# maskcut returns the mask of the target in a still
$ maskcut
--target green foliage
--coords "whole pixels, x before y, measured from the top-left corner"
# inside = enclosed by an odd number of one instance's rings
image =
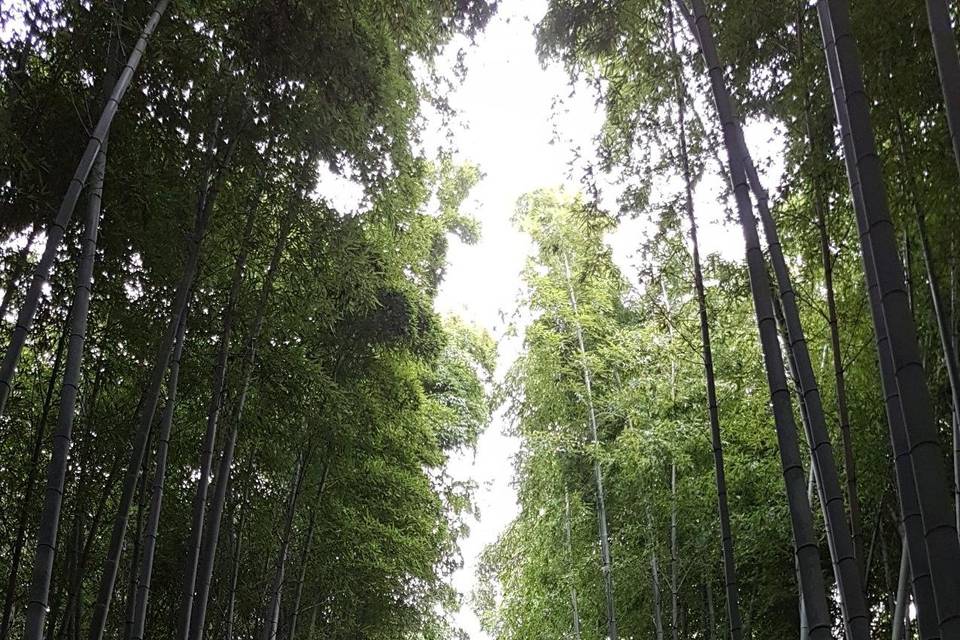
[[[192,295],[145,633],[152,638],[174,638],[198,459],[210,401],[211,377],[227,314],[234,317],[217,453],[235,422],[248,356],[253,364],[216,563],[206,634],[221,637],[233,601],[233,637],[258,636],[285,529],[292,472],[304,463],[303,489],[295,510],[282,595],[280,634],[288,639],[292,608],[299,606],[298,636],[333,638],[449,638],[457,634],[450,620],[459,598],[449,583],[472,506],[473,486],[450,476],[450,456],[474,446],[490,417],[488,390],[495,348],[485,332],[432,311],[445,265],[448,233],[476,242],[480,225],[460,209],[481,172],[443,158],[434,163],[418,155],[422,105],[441,85],[432,61],[454,36],[475,36],[496,9],[493,2],[451,0],[277,3],[246,0],[239,2],[173,2],[150,43],[110,132],[101,234],[92,308],[48,620],[50,638],[86,634],[137,411],[185,258],[186,239],[204,205],[213,210]],[[0,49],[0,221],[2,287],[16,309],[36,255],[13,247],[31,228],[42,232],[65,189],[110,82],[151,10],[149,3],[42,3],[4,7],[0,27],[13,30]],[[22,630],[50,432],[55,422],[62,363],[53,364],[69,311],[80,229],[72,223],[23,358],[13,398],[0,422],[0,524],[13,533],[24,515],[24,536],[0,547],[0,567],[6,583],[17,544],[25,554],[13,576],[14,632]],[[128,582],[135,571],[151,485],[145,480],[138,492],[107,629],[110,637],[123,635]],[[320,164],[363,189],[363,198],[356,212],[338,211],[321,195],[331,190],[318,180]],[[235,309],[227,305],[234,265],[243,251],[249,252]],[[148,451],[144,478],[153,477],[155,436]],[[275,275],[266,275],[276,245],[282,248]],[[316,519],[312,548],[305,548],[310,520]],[[44,409],[48,385],[52,388],[52,409]],[[264,327],[253,344],[258,314]],[[5,335],[11,318],[0,318]]]

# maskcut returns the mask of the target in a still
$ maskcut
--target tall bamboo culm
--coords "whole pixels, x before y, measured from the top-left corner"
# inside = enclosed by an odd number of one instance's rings
[[[106,144],[104,143],[97,154],[88,202],[88,208],[72,307],[70,331],[64,377],[62,384],[57,425],[52,444],[52,458],[48,468],[47,483],[38,534],[37,549],[33,567],[24,640],[42,640],[47,611],[49,592],[56,550],[59,525],[77,399],[79,392],[83,354],[86,337],[101,210],[103,184],[106,165]]]
[[[751,204],[749,188],[740,150],[738,126],[703,1],[693,0],[692,24],[709,76],[713,96],[722,128],[728,161],[729,176],[745,241],[747,262],[758,328],[770,393],[785,485],[789,507],[801,587],[810,628],[810,637],[814,640],[828,640],[831,636],[831,622],[810,505],[806,495],[806,486],[789,389],[786,381],[784,364],[779,344],[767,274]],[[681,0],[676,1],[681,10],[687,9]]]
[[[859,54],[851,29],[848,3],[844,0],[819,0],[818,9],[825,48],[828,52],[835,51],[835,75],[831,73],[830,82],[843,98],[835,101],[839,119],[841,110],[848,126],[851,144],[844,150],[852,153],[863,206],[863,215],[858,218],[865,273],[876,273],[879,309],[874,321],[877,337],[885,333],[892,365],[883,375],[895,378],[888,387],[898,389],[910,461],[915,481],[941,637],[960,638],[960,544],[948,494],[947,476],[944,469],[914,322],[910,309],[903,268],[897,252],[896,237],[891,220],[864,87]]]
[[[701,339],[707,404],[717,493],[718,514],[720,525],[727,615],[731,638],[737,640],[742,638],[742,620],[739,607],[739,593],[727,494],[727,490],[713,358],[702,268],[699,250],[699,239],[693,201],[693,188],[685,126],[686,90],[679,58],[677,54],[674,29],[674,19],[671,0],[667,0],[670,45],[677,67],[675,82],[677,86],[677,110],[681,167],[684,181],[684,207],[690,229],[691,253]]]
[[[67,227],[71,219],[81,192],[104,143],[121,101],[141,60],[148,41],[153,34],[170,0],[159,0],[131,52],[91,134],[86,148],[80,160],[55,218],[47,230],[47,240],[40,260],[36,266],[30,287],[19,311],[14,331],[0,367],[0,416],[2,416],[12,388],[13,380],[22,350],[33,323],[39,304],[43,286],[46,282]]]

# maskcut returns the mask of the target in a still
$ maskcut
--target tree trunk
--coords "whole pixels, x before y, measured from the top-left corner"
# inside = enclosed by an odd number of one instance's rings
[[[818,198],[817,209],[817,223],[819,230],[829,324],[838,416],[843,447],[847,494],[850,512],[850,530],[853,537],[854,549],[860,576],[864,577],[864,547],[861,511],[857,481],[856,465],[850,428],[850,421],[847,400],[846,385],[833,280],[833,263],[823,201]]]
[[[139,580],[135,597],[135,608],[130,636],[131,640],[142,640],[144,636],[147,612],[163,497],[165,476],[171,431],[176,406],[180,367],[185,338],[187,311],[180,318],[177,337],[171,359],[167,384],[167,398],[159,429],[157,449],[148,520],[143,536],[143,548],[139,573]]]
[[[295,636],[297,627],[310,552],[312,544],[316,521],[317,513],[320,508],[329,468],[329,463],[325,463],[318,486],[317,493],[311,505],[309,519],[299,566],[300,570],[288,627],[287,640],[296,640]]]
[[[276,274],[289,234],[293,216],[289,211],[285,215],[263,283],[255,320],[250,335],[242,368],[240,388],[232,418],[232,426],[223,448],[215,480],[215,491],[211,504],[197,572],[197,588],[191,615],[188,640],[203,640],[206,613],[222,517],[224,509],[238,431],[243,417],[243,412],[256,361],[257,348]]]
[[[800,621],[799,630],[799,634],[800,640],[809,640],[809,633],[810,631],[803,598],[801,593],[798,599],[799,601],[799,617]],[[799,581],[799,567],[795,567],[798,581]]]
[[[52,444],[52,459],[48,469],[46,490],[38,532],[37,548],[32,574],[25,633],[25,640],[42,640],[55,554],[75,411],[80,382],[95,262],[107,149],[104,138],[95,162],[79,262],[70,323],[70,335],[60,399],[57,425]]]
[[[208,406],[206,428],[201,445],[197,487],[192,506],[191,526],[183,575],[181,603],[178,621],[178,640],[185,640],[189,631],[189,623],[192,613],[200,549],[203,531],[205,510],[219,417],[222,408],[230,345],[236,307],[238,303],[242,281],[249,250],[256,207],[260,203],[254,203],[248,215],[241,248],[236,260],[227,301],[224,309],[217,358],[214,366],[210,400]]]
[[[70,567],[69,576],[71,588],[79,583],[79,564],[81,549],[81,530],[78,521],[73,528],[72,536],[73,552],[70,558]],[[79,635],[80,616],[76,614],[75,610],[69,610],[65,607],[63,626],[66,631],[74,635]],[[69,605],[72,593],[68,593],[67,601]],[[50,637],[53,637],[54,626],[52,623]]]
[[[945,111],[958,170],[960,172],[960,59],[958,53],[955,33],[952,26],[947,0],[926,0],[928,23],[939,74],[944,101]]]
[[[0,640],[7,640],[13,613],[13,607],[16,595],[20,564],[26,540],[26,530],[29,522],[38,473],[40,468],[39,460],[42,452],[42,447],[54,391],[62,362],[62,358],[68,332],[65,328],[58,339],[55,358],[45,394],[42,411],[35,430],[28,477],[24,486],[24,494],[19,513],[15,538],[11,556],[4,601],[3,618],[0,624]],[[70,325],[72,309],[67,311],[66,324]]]
[[[827,217],[829,206],[820,176],[813,175],[814,187],[813,203],[819,234],[822,266],[824,271],[824,285],[826,292],[827,312],[830,335],[838,418],[843,448],[847,495],[850,513],[850,531],[853,538],[854,550],[864,594],[867,590],[865,567],[865,556],[861,508],[857,480],[856,464],[850,427],[849,407],[847,402],[846,379],[843,362],[834,284],[834,257],[831,251]],[[814,135],[809,106],[805,110],[805,127],[810,151],[818,161],[825,160],[825,155],[819,143],[823,142],[822,137]],[[802,37],[798,32],[798,40],[802,43]]]
[[[599,459],[595,457],[593,467],[597,501],[598,525],[606,609],[607,635],[608,640],[618,640],[614,601],[614,592],[611,551],[609,541],[601,465]],[[585,346],[569,263],[566,253],[563,251],[564,271],[573,314],[575,319],[575,328],[584,382],[588,413],[588,419],[591,441],[594,446],[599,446],[599,442],[595,409],[593,403],[590,369],[587,362]]]
[[[885,536],[881,536],[881,557],[883,565],[884,582],[883,587],[883,593],[885,594],[884,603],[888,611],[892,611],[895,607],[895,589],[891,581],[891,577],[889,563],[889,557]]]
[[[917,605],[920,636],[922,639],[939,637],[936,605],[930,573],[916,482],[912,467],[899,391],[896,384],[895,369],[880,306],[880,296],[875,265],[869,252],[864,251],[864,268],[873,321],[877,334],[876,338],[881,377],[900,498],[902,525],[910,556],[911,572],[914,597]],[[843,96],[843,87],[838,83],[833,83],[833,99],[840,128],[843,153],[854,209],[859,225],[866,225],[862,189],[855,162],[848,117]],[[818,10],[824,35],[826,56],[831,78],[839,78],[838,63],[825,5],[819,4]]]
[[[671,465],[671,512],[670,535],[671,573],[670,577],[671,599],[671,640],[679,640],[679,621],[678,617],[679,609],[678,579],[679,577],[677,539],[677,517],[676,494],[676,465],[674,461]]]
[[[957,261],[956,242],[951,241],[951,254],[953,258],[950,271],[950,296],[951,312],[949,316],[951,320],[950,325],[950,339],[955,356],[960,356],[960,335],[957,330],[958,325],[957,290]],[[955,485],[955,502],[960,502],[960,461],[960,423],[960,406],[955,406],[953,418],[954,469]],[[956,514],[958,531],[960,535],[960,508],[956,508]]]
[[[746,255],[758,327],[773,408],[784,479],[790,510],[796,555],[800,569],[801,585],[813,640],[829,639],[831,625],[823,578],[820,568],[820,555],[813,529],[812,513],[805,492],[804,477],[789,390],[785,378],[783,358],[779,347],[768,280],[750,200],[749,190],[739,148],[739,130],[725,83],[714,40],[702,0],[694,0],[694,25],[709,75],[714,98],[723,131],[728,158],[729,172],[746,246]]]
[[[803,329],[790,276],[783,253],[778,231],[768,205],[768,195],[760,183],[758,174],[745,143],[742,128],[738,126],[737,132],[748,180],[754,193],[779,291],[787,339],[792,356],[794,372],[800,392],[800,400],[806,412],[808,437],[824,516],[824,522],[848,640],[870,640],[870,623],[854,541],[847,520],[840,483],[821,398]]]
[[[82,580],[92,548],[93,543],[99,531],[99,526],[107,507],[109,499],[121,467],[121,458],[115,457],[111,468],[101,491],[100,498],[92,518],[78,558],[76,564],[76,572],[73,583],[69,587],[64,616],[64,621],[76,618],[78,621],[81,617],[81,598]],[[50,634],[48,636],[63,640],[66,630],[62,626],[59,632]],[[79,625],[75,623],[73,630],[79,637]]]
[[[918,207],[916,219],[923,258],[935,316],[951,393],[952,405],[952,428],[953,447],[952,458],[954,474],[954,503],[957,519],[956,524],[960,533],[960,432],[958,428],[960,413],[960,371],[950,332],[949,320],[946,315],[939,288],[931,250],[929,244],[924,217]]]
[[[131,640],[136,612],[136,600],[139,589],[140,577],[141,542],[144,531],[143,526],[143,513],[145,509],[146,495],[146,475],[148,463],[145,457],[139,479],[137,491],[138,495],[136,516],[132,536],[132,548],[129,561],[129,579],[125,604],[126,608],[123,636],[124,640]]]
[[[802,590],[799,594],[800,640],[808,640],[810,635],[810,630]],[[808,502],[812,504],[814,499],[815,487],[814,468],[811,460],[809,468],[807,486],[807,496]],[[795,570],[798,576],[798,584],[799,582],[799,565],[795,562]]]
[[[899,143],[904,170],[902,172],[914,211],[921,251],[931,297],[932,307],[941,343],[941,347],[951,393],[951,416],[953,443],[953,463],[954,479],[953,483],[954,507],[958,532],[960,532],[960,433],[956,427],[960,422],[956,419],[960,413],[960,372],[953,343],[950,324],[940,290],[933,257],[926,229],[925,215],[919,199],[916,184],[910,171],[906,168],[910,161],[907,144],[907,140],[902,119],[898,112],[897,119]],[[936,4],[936,0],[929,0],[928,4]]]
[[[659,568],[655,545],[651,545],[652,550],[651,555],[652,588],[653,619],[654,623],[656,640],[664,640],[661,606],[661,596],[659,582]],[[649,526],[652,536],[654,531],[653,522],[648,513]]]
[[[301,455],[298,459],[298,463],[291,484],[290,495],[283,530],[281,536],[279,551],[264,618],[264,622],[261,632],[261,640],[276,640],[279,625],[281,600],[294,519],[297,505],[308,460],[306,455]]]
[[[834,59],[831,70],[831,83],[835,90],[835,104],[842,130],[849,141],[845,146],[845,155],[854,159],[853,166],[862,204],[862,214],[857,217],[868,287],[871,276],[876,280],[878,312],[873,315],[879,351],[887,351],[879,359],[890,358],[892,366],[881,366],[881,378],[894,378],[885,384],[887,396],[896,388],[899,394],[907,451],[915,480],[941,634],[945,638],[960,637],[960,542],[957,537],[957,526],[948,506],[947,478],[944,470],[914,323],[906,297],[903,267],[897,255],[895,235],[889,216],[885,190],[875,146],[856,44],[850,30],[849,10],[846,0],[819,0],[818,7],[826,52]],[[906,528],[908,539],[912,532]]]
[[[240,568],[240,562],[242,547],[242,536],[245,517],[246,505],[245,497],[241,502],[239,520],[236,526],[235,542],[231,550],[232,556],[232,566],[224,635],[224,640],[233,640],[236,599]]]
[[[936,605],[924,538],[923,523],[920,514],[920,505],[901,404],[887,332],[880,309],[880,295],[875,265],[868,253],[864,251],[864,269],[874,326],[877,332],[877,349],[886,408],[900,500],[902,524],[910,556],[911,573],[921,639],[939,637]],[[844,156],[853,204],[859,225],[866,225],[863,209],[863,193],[855,163],[846,110],[844,106],[842,86],[834,84],[834,103],[842,135]],[[838,64],[825,6],[818,5],[822,25],[827,25],[824,35],[828,65],[831,77],[839,77]]]
[[[892,636],[893,640],[899,640],[903,639],[904,621],[907,612],[908,582],[909,578],[909,560],[908,547],[905,539],[903,540],[901,558],[899,568],[899,576],[895,604],[892,622]]]
[[[569,490],[565,489],[564,496],[565,502],[564,525],[564,533],[566,550],[568,562],[568,579],[570,587],[570,591],[572,614],[572,619],[574,639],[581,640],[581,624],[578,604],[578,600],[573,571],[574,566],[573,562]],[[295,640],[292,636],[289,640]]]
[[[187,257],[182,276],[177,286],[168,323],[154,362],[150,381],[140,413],[131,453],[122,486],[122,492],[112,531],[89,635],[89,640],[102,640],[119,564],[129,513],[165,375],[180,323],[188,307],[189,294],[197,272],[201,245],[216,195],[214,188],[199,204],[194,230],[188,241]],[[223,178],[222,171],[217,181]]]
[[[145,50],[147,44],[170,0],[158,0],[153,11],[130,54],[92,133],[55,218],[48,229],[44,251],[36,267],[29,289],[20,309],[14,331],[0,368],[0,417],[4,414],[5,405],[11,391],[16,368],[27,336],[31,329],[39,304],[43,286],[46,282],[83,187],[100,152],[120,103]],[[44,621],[34,613],[27,636],[34,637],[36,623]],[[39,596],[42,585],[38,585]]]
[[[724,462],[710,333],[702,268],[699,250],[698,232],[693,204],[693,184],[690,166],[685,126],[686,92],[676,48],[671,0],[667,0],[671,52],[677,63],[676,81],[678,98],[678,123],[681,165],[685,189],[685,211],[690,228],[691,251],[701,339],[708,412],[710,427],[720,525],[728,624],[732,640],[742,640],[742,624],[739,606],[739,593],[728,504]]]

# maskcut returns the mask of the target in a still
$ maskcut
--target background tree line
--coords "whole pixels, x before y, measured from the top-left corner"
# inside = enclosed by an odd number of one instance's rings
[[[0,280],[5,355],[0,376],[0,565],[3,599],[1,638],[251,638],[449,638],[457,596],[446,580],[459,563],[457,544],[471,507],[471,487],[448,474],[449,456],[472,445],[489,418],[485,384],[493,365],[493,345],[486,333],[432,311],[450,233],[473,242],[478,224],[458,211],[480,171],[422,155],[420,109],[424,100],[443,107],[440,73],[432,62],[451,37],[481,30],[495,8],[486,2],[161,2],[5,3],[0,58]],[[339,211],[321,195],[345,178],[363,187],[358,211]]]

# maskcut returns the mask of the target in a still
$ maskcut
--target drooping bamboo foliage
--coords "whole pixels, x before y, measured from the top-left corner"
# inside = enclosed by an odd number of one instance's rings
[[[44,285],[47,279],[82,190],[92,169],[100,156],[114,118],[147,46],[170,0],[158,0],[113,87],[94,128],[54,220],[48,229],[46,243],[41,257],[36,266],[29,289],[18,314],[14,331],[0,367],[0,416],[2,416],[12,387],[14,376],[27,336],[32,328]]]
[[[295,8],[296,19],[270,4],[173,6],[152,38],[167,2],[151,7],[111,2],[88,6],[51,3],[3,7],[0,63],[2,222],[3,326],[11,322],[7,308],[20,310],[4,369],[0,442],[3,452],[2,518],[14,536],[0,552],[5,581],[3,634],[50,639],[175,637],[176,584],[189,537],[189,502],[199,476],[191,451],[217,452],[216,423],[223,412],[237,448],[221,456],[243,487],[242,499],[223,489],[211,503],[208,528],[230,503],[230,555],[201,567],[203,614],[197,634],[251,635],[264,600],[252,597],[253,558],[277,554],[265,531],[272,491],[289,458],[285,445],[302,434],[288,423],[325,433],[347,479],[310,510],[321,553],[286,554],[285,575],[300,576],[296,606],[314,610],[311,634],[358,636],[361,622],[345,615],[359,608],[369,613],[362,629],[447,638],[454,599],[447,583],[472,493],[446,472],[454,452],[472,447],[489,414],[483,380],[492,365],[492,346],[484,333],[433,313],[449,232],[472,242],[478,225],[458,209],[479,175],[475,168],[420,155],[418,113],[430,89],[415,76],[414,65],[431,61],[454,34],[475,34],[494,11],[486,2],[463,7],[440,1],[399,17],[358,6],[347,12],[313,3]],[[356,213],[339,212],[313,187],[320,164],[357,182],[365,194]],[[293,244],[280,243],[270,277],[278,293],[269,303],[258,295],[272,248],[261,249],[261,239],[276,234],[279,219],[298,226]],[[376,541],[385,531],[397,532],[406,544],[346,558],[347,539]],[[67,224],[85,182],[93,215],[102,197],[105,223]],[[286,545],[301,540],[308,521],[302,499],[289,509]],[[132,57],[115,85],[107,80],[115,42]],[[88,87],[113,84],[113,95],[102,115]],[[88,147],[78,169],[59,153],[82,140]],[[44,462],[52,455],[46,508],[38,500]],[[278,49],[273,38],[309,51],[302,63]],[[274,589],[273,631],[290,610]],[[55,218],[49,195],[64,188],[68,194]],[[37,375],[49,390],[43,405],[35,404]],[[109,130],[111,162],[104,175],[102,159]],[[24,240],[15,264],[7,261],[11,246]],[[254,352],[234,354],[240,335]],[[43,255],[33,256],[40,238],[47,242]],[[388,509],[374,506],[386,495],[392,496]],[[156,55],[143,56],[147,37]],[[271,336],[259,346],[253,332]],[[31,591],[28,566],[37,566]],[[210,422],[212,437],[197,433]],[[316,479],[315,462],[304,477]]]
[[[689,362],[700,359],[691,336],[699,324],[693,293],[679,289],[689,249],[679,237],[687,193],[676,185],[692,184],[690,201],[715,200],[718,164],[732,187],[715,208],[740,218],[755,255],[744,265],[728,256],[727,237],[710,224],[712,250],[702,267],[718,334],[718,411],[729,415],[731,524],[747,545],[743,632],[750,637],[835,636],[864,638],[919,630],[921,638],[950,637],[934,597],[935,575],[927,549],[932,532],[923,511],[937,502],[943,527],[933,536],[946,546],[948,481],[931,452],[951,439],[956,403],[942,343],[956,310],[938,316],[930,283],[952,281],[956,259],[949,213],[960,190],[942,111],[943,95],[923,4],[914,2],[853,3],[852,26],[868,42],[863,70],[879,98],[870,104],[881,149],[896,149],[905,137],[912,151],[890,184],[892,222],[868,218],[882,184],[876,172],[868,189],[863,173],[876,159],[854,147],[849,123],[841,118],[837,150],[828,117],[832,97],[848,104],[851,90],[823,65],[815,8],[801,3],[693,3],[698,18],[711,14],[719,28],[705,40],[702,20],[693,25],[696,42],[675,49],[662,32],[671,10],[660,1],[585,4],[571,0],[552,0],[537,27],[538,53],[567,70],[577,96],[587,93],[604,109],[593,158],[578,151],[585,201],[557,192],[582,239],[567,242],[577,274],[577,293],[586,322],[602,446],[611,531],[616,532],[618,577],[652,585],[616,597],[621,633],[662,638],[667,617],[673,634],[698,627],[709,637],[711,617],[701,592],[672,579],[677,565],[717,585],[722,545],[710,545],[704,526],[705,464],[694,454],[696,439],[689,429],[703,395],[693,398]],[[575,487],[584,470],[567,460],[576,450],[555,425],[576,405],[567,382],[576,351],[563,337],[573,324],[560,311],[544,225],[550,205],[539,206],[540,225],[530,225],[530,207],[522,200],[517,216],[538,249],[520,306],[535,318],[524,330],[525,350],[507,385],[523,447],[516,470],[522,513],[487,554],[483,584],[502,588],[478,607],[498,638],[559,634],[559,605],[547,588],[558,569],[549,556],[561,547],[527,511],[553,518],[558,474]],[[757,504],[758,464],[771,479],[776,444],[760,439],[759,364],[746,357],[744,299],[748,276],[757,312],[769,327],[764,353],[781,361],[764,371],[780,378],[773,410],[780,424],[793,421],[792,395],[813,451],[809,487],[818,489],[825,519],[807,516],[807,549],[813,551],[824,530],[838,580],[834,600],[822,585],[818,604],[764,580],[793,573],[778,555],[775,569],[761,567],[772,546],[754,538],[774,512],[779,536],[788,531],[788,509]],[[684,91],[673,80],[678,58],[691,88],[688,111],[695,115],[722,79],[728,103],[742,107],[744,120],[690,118],[687,180],[680,172],[672,135]],[[889,286],[901,245],[905,260],[915,259],[903,317],[915,325],[918,349],[889,317],[901,290]],[[630,257],[618,257],[615,271],[633,280],[611,305],[604,247],[623,252],[623,235],[637,231]],[[898,558],[885,550],[904,544],[917,618],[909,621],[897,605]],[[580,610],[601,619],[600,583],[574,571]],[[868,253],[867,227],[893,239],[877,264],[854,264],[853,256]],[[769,155],[771,194],[760,185],[763,157],[754,165],[743,138],[765,134],[773,139],[767,146],[751,141],[751,150]],[[914,211],[928,212],[934,231],[926,265]],[[808,484],[805,463],[798,451],[793,496],[800,505]],[[709,74],[701,81],[689,61],[710,48]],[[779,290],[757,289],[756,282],[765,282],[768,257]],[[820,561],[809,561],[805,577],[822,581]],[[769,251],[762,252],[753,214],[759,214]],[[645,527],[636,526],[638,506],[651,514]],[[546,612],[536,623],[522,618],[532,608]],[[955,45],[949,15],[940,32]],[[670,612],[661,603],[660,586],[670,590]],[[832,371],[835,384],[817,386],[824,371]],[[726,147],[734,162],[717,161],[715,152]],[[597,243],[593,230],[609,228],[610,238]],[[842,466],[828,450],[843,443]],[[926,435],[912,439],[920,415]],[[543,204],[550,198],[536,191],[530,201]],[[669,555],[671,566],[662,572],[660,560]],[[846,164],[850,194],[841,183]],[[775,299],[783,335],[775,327]],[[863,349],[873,341],[878,359]],[[702,556],[689,559],[688,545]]]

